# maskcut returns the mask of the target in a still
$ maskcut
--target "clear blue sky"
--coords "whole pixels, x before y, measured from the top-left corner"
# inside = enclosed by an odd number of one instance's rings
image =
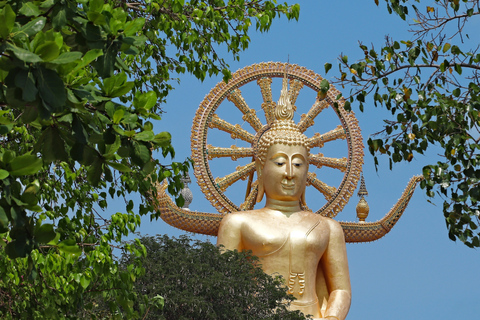
[[[353,320],[457,319],[478,319],[480,312],[480,281],[478,275],[480,268],[480,256],[478,250],[469,249],[459,242],[455,243],[448,239],[440,199],[433,200],[434,204],[429,203],[422,190],[418,187],[403,216],[393,230],[383,238],[373,243],[347,245],[353,295],[352,305],[347,319]],[[385,35],[403,39],[410,39],[408,24],[395,16],[389,15],[382,0],[378,8],[373,1],[338,1],[300,1],[301,9],[299,22],[289,22],[284,18],[275,21],[270,32],[266,34],[251,33],[252,41],[248,50],[241,55],[240,62],[229,61],[232,70],[263,61],[286,61],[289,55],[291,62],[309,68],[322,75],[326,61],[335,66],[326,78],[331,80],[337,65],[336,60],[340,53],[348,55],[351,61],[361,56],[357,41],[375,45],[378,49],[383,43]],[[156,131],[171,131],[177,155],[175,160],[180,161],[190,155],[190,128],[196,109],[204,97],[222,77],[207,79],[202,83],[189,76],[182,76],[180,84],[168,98],[163,119],[156,124]],[[371,156],[366,149],[364,173],[369,194],[367,200],[371,209],[368,221],[378,220],[394,205],[412,175],[421,174],[421,168],[426,164],[436,161],[434,151],[427,156],[416,156],[411,163],[396,165],[391,172],[384,160],[376,173]],[[381,129],[382,121],[388,114],[370,104],[363,113],[357,112],[365,143],[369,135]],[[140,230],[142,234],[168,234],[174,236],[185,233],[169,226],[161,220],[150,222],[146,218]],[[194,194],[193,210],[214,212],[213,208],[200,191],[192,174],[193,182],[190,186]],[[343,212],[338,215],[338,220],[355,221],[355,206],[358,200],[355,195]],[[470,37],[479,44],[479,34],[471,33]],[[310,207],[316,207],[314,198],[306,199]],[[204,239],[216,242],[214,237],[198,237]],[[260,105],[249,105],[260,110]]]

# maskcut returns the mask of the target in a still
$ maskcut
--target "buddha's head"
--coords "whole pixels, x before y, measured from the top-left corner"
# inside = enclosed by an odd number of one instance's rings
[[[293,120],[294,111],[288,95],[287,80],[288,79],[284,78],[280,97],[275,112],[275,119],[270,128],[262,134],[257,143],[255,155],[259,186],[259,191],[257,197],[257,202],[262,200],[264,193],[266,193],[268,198],[279,200],[292,201],[297,200],[305,203],[304,197],[308,167],[308,161],[309,149],[307,145],[307,138],[298,128]]]

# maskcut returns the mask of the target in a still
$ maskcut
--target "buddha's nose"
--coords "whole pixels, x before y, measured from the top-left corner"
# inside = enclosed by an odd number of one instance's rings
[[[285,175],[287,179],[292,179],[294,176],[293,165],[290,163],[289,162],[286,166],[286,170]]]

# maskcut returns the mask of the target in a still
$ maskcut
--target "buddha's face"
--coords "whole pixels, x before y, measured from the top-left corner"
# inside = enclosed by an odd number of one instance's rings
[[[305,189],[308,169],[308,155],[305,146],[292,146],[281,144],[273,144],[268,150],[266,157],[264,166],[261,174],[265,193],[268,198],[276,200],[289,201],[299,201]]]

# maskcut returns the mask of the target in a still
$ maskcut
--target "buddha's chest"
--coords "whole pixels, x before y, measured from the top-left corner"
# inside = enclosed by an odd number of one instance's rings
[[[322,256],[327,246],[329,237],[328,229],[323,221],[317,216],[300,219],[293,219],[275,220],[260,218],[256,219],[255,223],[250,224],[244,231],[242,235],[244,249],[252,250],[252,253],[260,257],[277,256],[301,257],[310,256],[318,258]]]

